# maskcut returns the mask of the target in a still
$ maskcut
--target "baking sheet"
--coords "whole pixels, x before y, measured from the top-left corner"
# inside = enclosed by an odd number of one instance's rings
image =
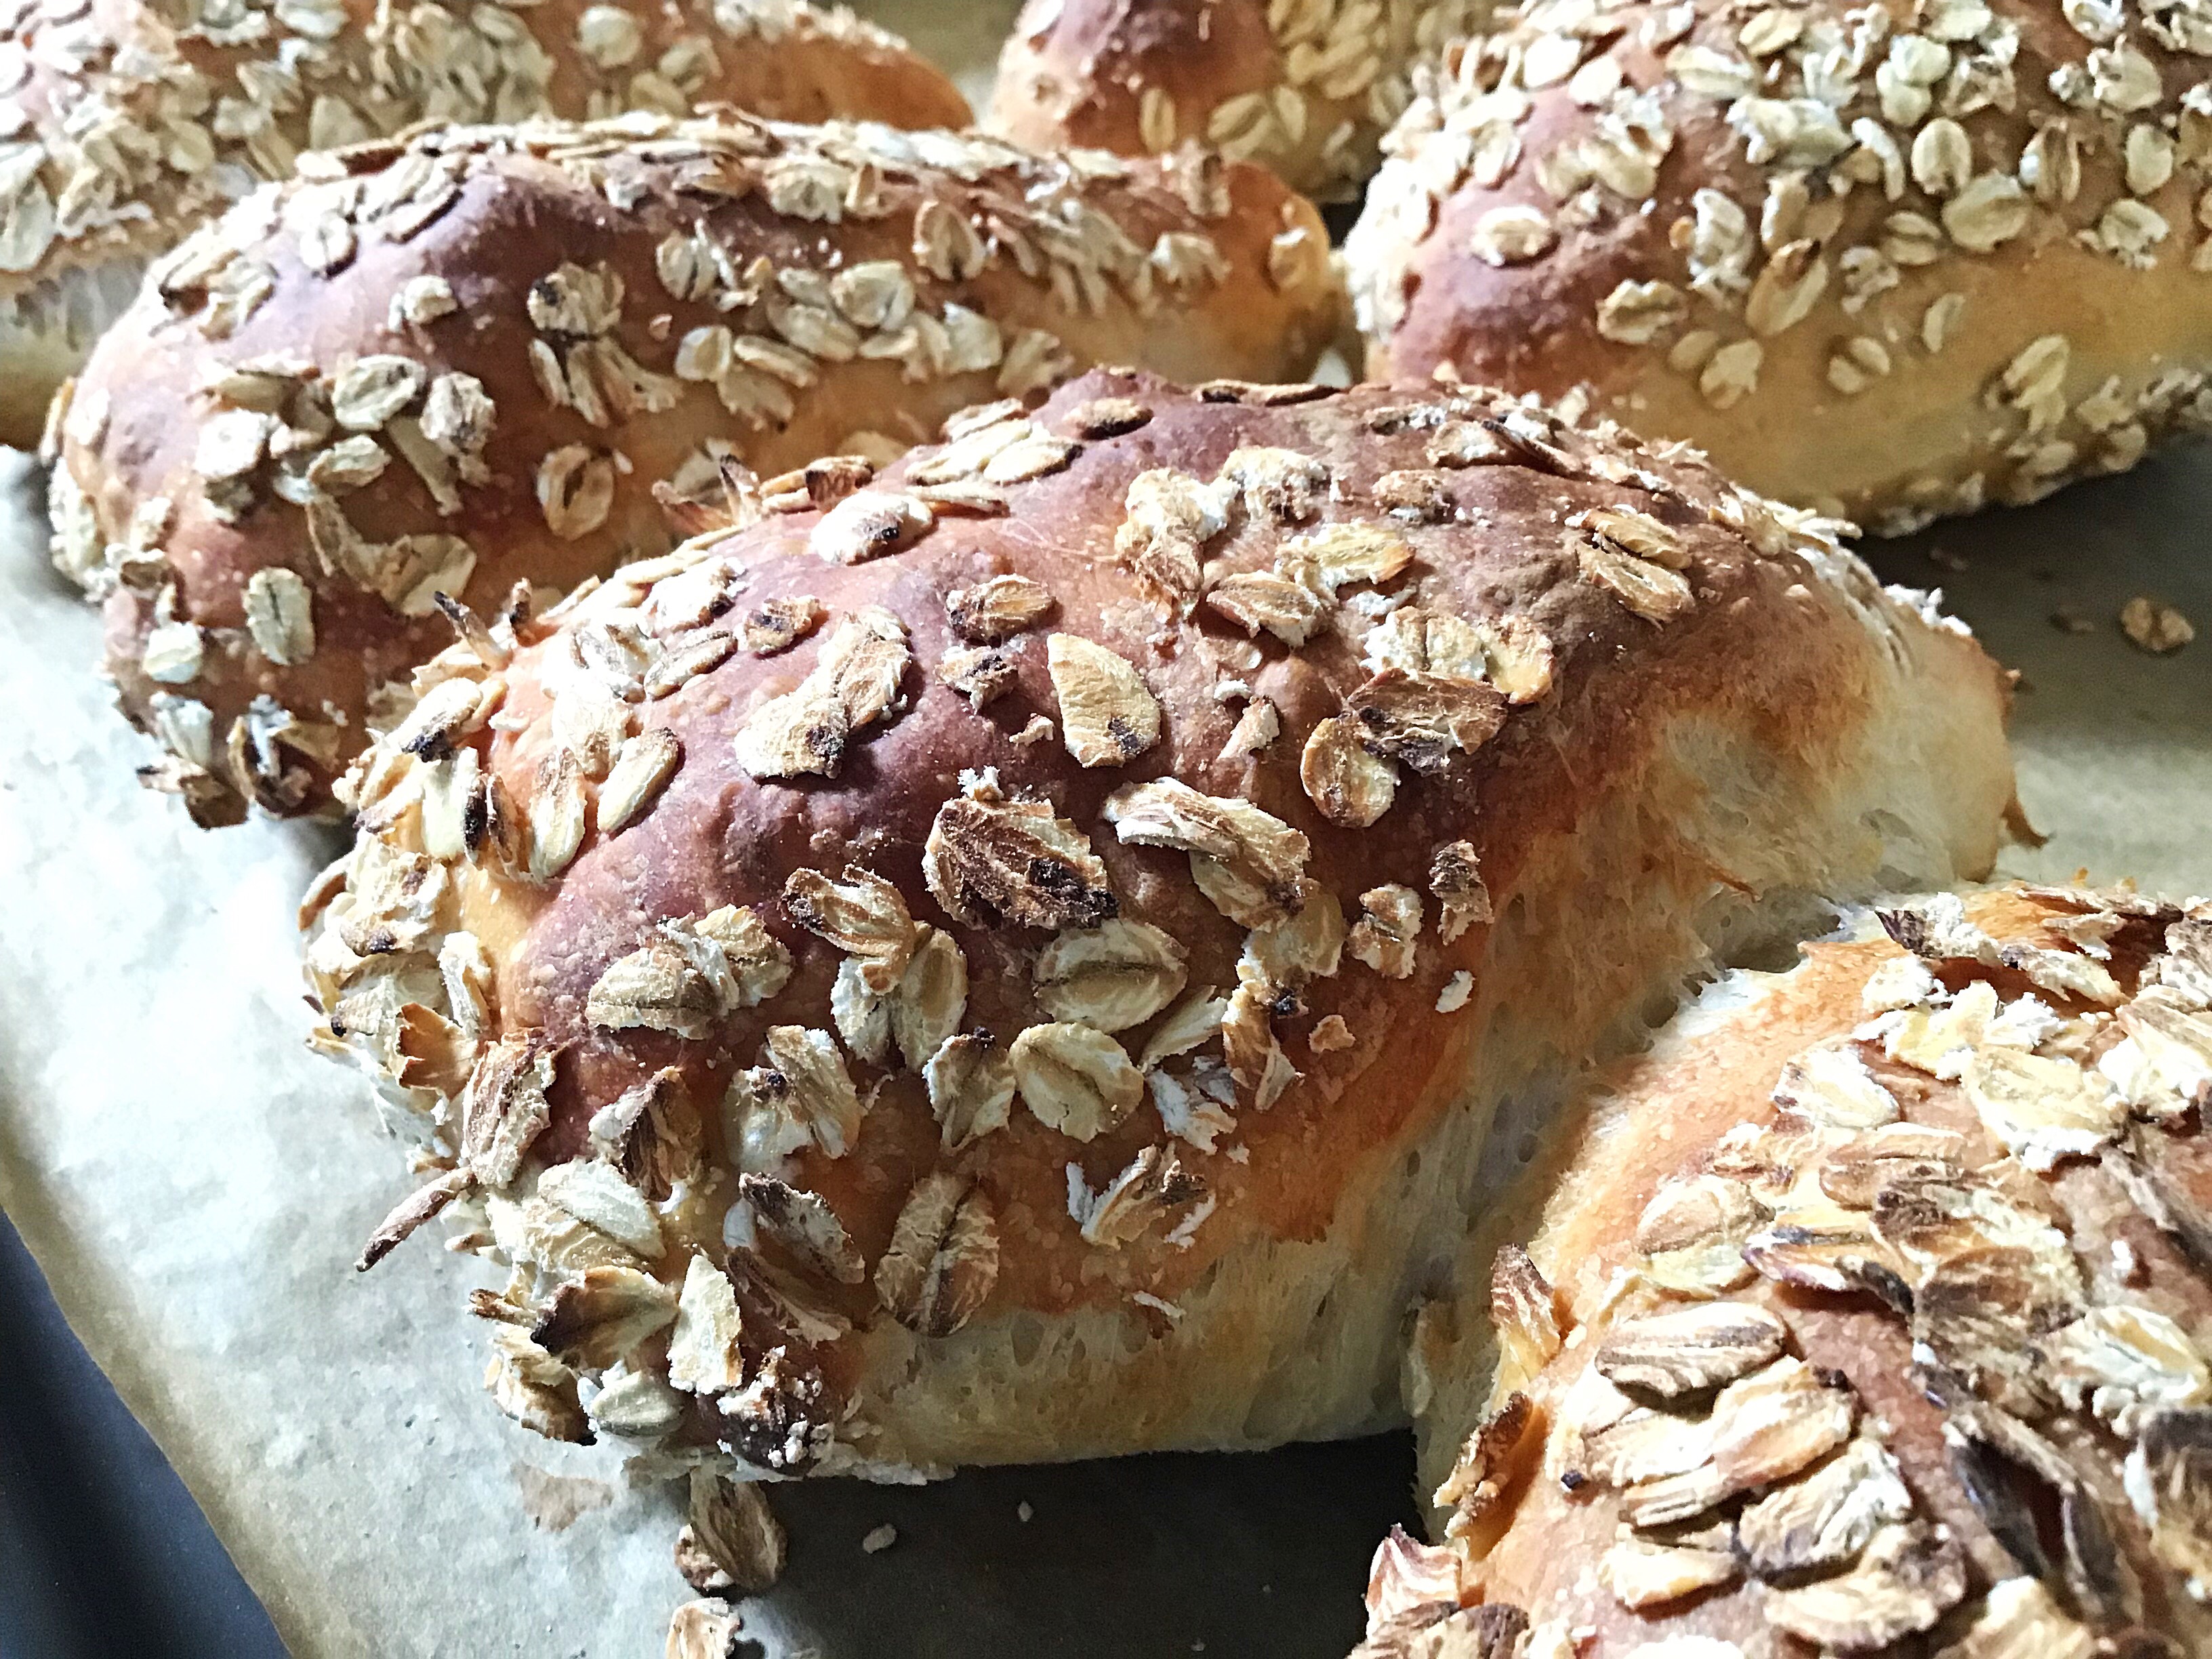
[[[342,844],[331,832],[264,823],[209,836],[131,780],[146,750],[114,716],[94,675],[95,621],[48,572],[29,464],[0,458],[0,1198],[87,1347],[190,1486],[295,1655],[634,1656],[658,1652],[667,1613],[687,1593],[670,1566],[673,1493],[631,1486],[613,1449],[555,1447],[499,1417],[478,1387],[483,1333],[462,1310],[484,1269],[416,1243],[364,1279],[349,1271],[355,1249],[404,1185],[399,1149],[380,1131],[360,1082],[306,1052],[291,908],[311,873]],[[1409,1448],[1401,1437],[1253,1457],[1174,1458],[977,1474],[920,1492],[822,1483],[776,1494],[793,1544],[785,1583],[746,1608],[748,1630],[770,1655],[1175,1653],[1339,1656],[1357,1634],[1367,1552],[1391,1519],[1411,1518]],[[1944,588],[1997,655],[2024,672],[2014,720],[2025,807],[2049,842],[2007,852],[2004,874],[2136,876],[2163,888],[2212,892],[2212,637],[2157,659],[2124,641],[2112,619],[2126,599],[2155,593],[2212,629],[2212,453],[2198,449],[2021,511],[1991,514],[1871,553],[1887,579]],[[908,3],[872,9],[951,64],[978,101],[1012,3]],[[2062,633],[2047,618],[2063,605],[2098,623],[2089,635]],[[885,1521],[899,1532],[890,1550],[864,1556],[860,1538]]]

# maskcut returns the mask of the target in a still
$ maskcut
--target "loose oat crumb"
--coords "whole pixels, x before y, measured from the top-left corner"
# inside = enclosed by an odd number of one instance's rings
[[[2052,611],[2049,617],[2051,624],[2063,632],[2074,635],[2084,635],[2096,632],[2097,623],[2071,604],[2062,604]]]
[[[2132,1286],[2140,1284],[2143,1279],[2142,1264],[2130,1243],[2123,1237],[2112,1240],[2111,1251],[2115,1273],[2121,1283]]]
[[[866,1534],[860,1543],[863,1553],[872,1555],[886,1550],[897,1541],[898,1535],[896,1526],[885,1522]]]
[[[1466,1005],[1471,997],[1474,981],[1471,973],[1466,970],[1460,970],[1454,975],[1441,992],[1435,1005],[1437,1012],[1445,1013],[1456,1012]]]
[[[2130,641],[2152,654],[2166,654],[2179,650],[2194,639],[2194,626],[2177,607],[2147,596],[2139,596],[2128,601],[2119,613],[2119,625]]]
[[[1941,546],[1935,546],[1928,550],[1927,557],[1930,562],[1945,570],[1954,572],[1965,572],[1970,568],[1967,561],[1964,556]]]
[[[1018,1520],[1025,1524],[1032,1521],[1035,1512],[1031,1504],[1026,1499],[1018,1503],[1016,1513]]]

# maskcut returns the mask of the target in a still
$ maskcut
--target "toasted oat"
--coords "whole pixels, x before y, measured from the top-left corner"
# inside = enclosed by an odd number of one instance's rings
[[[1782,1354],[1787,1331],[1778,1318],[1753,1304],[1717,1302],[1696,1305],[1622,1322],[1610,1329],[1590,1363],[1619,1387],[1644,1390],[1668,1398],[1705,1391],[1738,1380]]]
[[[586,1016],[592,1024],[612,1030],[643,1027],[700,1041],[732,1012],[756,1005],[781,989],[792,970],[789,955],[748,909],[726,908],[696,921],[665,921],[653,940],[606,966],[586,995]]]
[[[1084,1025],[1062,1021],[1029,1027],[1014,1039],[1008,1055],[1024,1103],[1044,1123],[1079,1141],[1088,1141],[1124,1121],[1143,1096],[1143,1079],[1118,1042],[1105,1033]]]
[[[1283,991],[1299,988],[1311,979],[1330,977],[1338,972],[1347,930],[1341,907],[1334,895],[1316,883],[1308,882],[1306,901],[1296,916],[1253,928],[1247,936],[1239,973],[1256,965],[1268,985]]]
[[[1679,532],[1647,514],[1631,508],[1599,507],[1582,511],[1568,518],[1568,527],[1581,530],[1608,544],[1621,553],[1680,572],[1689,568],[1689,555]]]
[[[1697,1593],[1733,1582],[1740,1571],[1735,1558],[1729,1551],[1665,1546],[1629,1537],[1615,1542],[1601,1559],[1596,1570],[1599,1580],[1622,1605],[1639,1611],[1662,1607]]]
[[[900,707],[899,689],[910,659],[903,625],[889,611],[872,605],[839,622],[822,647],[814,668],[795,690],[759,704],[747,716],[734,741],[740,763],[757,780],[812,775],[836,777],[849,744],[862,732]]]
[[[1990,1587],[1979,1613],[1954,1645],[1945,1650],[1946,1659],[2091,1659],[2098,1646],[2094,1634],[2063,1613],[2047,1589],[2038,1579],[2023,1576],[2006,1578]]]
[[[1885,1527],[1876,1533],[1852,1571],[1798,1587],[1772,1589],[1765,1602],[1766,1618],[1780,1631],[1809,1643],[1850,1652],[1873,1651],[1929,1628],[1966,1597],[1968,1580],[1965,1554],[1948,1530],[1917,1522]]]
[[[507,1035],[485,1050],[472,1072],[459,1106],[463,1161],[483,1186],[496,1192],[512,1185],[532,1143],[551,1121],[546,1092],[552,1084],[556,1049],[535,1031]]]
[[[1815,1047],[1790,1059],[1772,1091],[1776,1103],[1801,1112],[1815,1122],[1841,1129],[1868,1129],[1896,1121],[1901,1110],[1896,1099],[1871,1073],[1855,1048],[1848,1045]]]
[[[780,1577],[787,1554],[786,1536],[758,1482],[735,1482],[714,1470],[696,1467],[690,1473],[686,1524],[676,1548],[679,1569],[696,1590],[717,1593],[731,1590],[754,1595],[771,1589]],[[702,1559],[714,1577],[696,1571]]]
[[[503,1325],[492,1332],[494,1353],[485,1375],[485,1386],[500,1410],[525,1426],[552,1440],[582,1443],[589,1439],[588,1422],[577,1398],[575,1373],[535,1344],[523,1330]]]
[[[1151,408],[1137,399],[1117,397],[1102,397],[1086,400],[1068,410],[1062,417],[1068,430],[1079,440],[1099,440],[1121,435],[1140,428],[1153,418]]]
[[[1436,1503],[1454,1507],[1451,1528],[1463,1533],[1466,1522],[1478,1520],[1498,1508],[1504,1497],[1516,1458],[1536,1419],[1531,1401],[1525,1394],[1513,1390],[1481,1419],[1465,1443],[1449,1474],[1433,1496]]]
[[[1493,736],[1504,723],[1506,700],[1501,693],[1477,679],[1421,672],[1390,666],[1372,674],[1346,698],[1346,712],[1363,727],[1364,748],[1376,757],[1400,762],[1425,775],[1443,770],[1454,752],[1471,752]]]
[[[2170,1318],[2148,1308],[2118,1304],[2094,1308],[2038,1341],[2037,1351],[2059,1396],[2075,1410],[2087,1409],[2125,1436],[2135,1432],[2147,1411],[2198,1408],[2212,1403],[2212,1371],[2185,1329]]]
[[[826,1033],[804,1026],[771,1026],[766,1036],[760,1066],[738,1073],[732,1081],[724,1109],[741,1168],[770,1168],[775,1159],[810,1143],[829,1158],[842,1158],[854,1143],[864,1109],[837,1045]]]
[[[683,1085],[681,1072],[669,1066],[626,1090],[612,1103],[594,1114],[589,1124],[593,1150],[619,1170],[647,1197],[657,1202],[666,1198],[679,1185],[698,1178],[704,1151],[702,1124]]]
[[[1310,848],[1304,835],[1242,798],[1208,796],[1176,780],[1160,779],[1118,789],[1105,803],[1104,816],[1123,843],[1170,848],[1190,854],[1194,878],[1209,901],[1231,919],[1247,927],[1262,927],[1297,914],[1305,902],[1307,885],[1303,871]]]
[[[1632,612],[1662,625],[1692,607],[1695,598],[1686,579],[1664,566],[1621,552],[1610,544],[1587,537],[1570,538],[1570,550],[1575,554],[1583,577],[1610,590]]]
[[[2120,629],[2134,645],[2151,654],[2170,654],[2192,641],[2195,633],[2193,624],[2181,611],[2166,601],[2139,595],[2129,600],[2118,613]]]
[[[1055,632],[1048,639],[1048,666],[1059,704],[1062,737],[1070,755],[1086,768],[1123,764],[1145,752],[1159,741],[1162,724],[1161,708],[1126,657],[1078,635]]]
[[[726,1274],[701,1254],[690,1257],[669,1342],[667,1366],[669,1382],[678,1389],[697,1394],[718,1394],[739,1387],[744,1380],[744,1363],[740,1349],[741,1322],[733,1285]]]
[[[1389,811],[1396,795],[1396,772],[1390,761],[1370,751],[1362,721],[1350,715],[1336,715],[1316,724],[1301,755],[1300,777],[1308,797],[1329,821],[1347,828],[1363,828],[1373,824]]]
[[[1322,1054],[1342,1051],[1356,1045],[1357,1038],[1341,1015],[1331,1014],[1316,1022],[1308,1036],[1308,1046],[1315,1054]]]
[[[255,571],[245,586],[244,603],[247,628],[255,645],[270,661],[280,666],[295,666],[307,662],[315,653],[315,638],[310,590],[301,576],[287,568],[272,566]]]
[[[742,1620],[724,1600],[704,1596],[679,1605],[672,1616],[665,1645],[665,1659],[728,1659],[739,1645]]]
[[[970,587],[955,588],[945,596],[946,617],[955,633],[972,644],[997,645],[1034,625],[1052,611],[1057,603],[1048,590],[1037,582],[1018,575],[1005,574],[989,578]]]
[[[1079,1023],[1110,1034],[1148,1020],[1179,995],[1187,980],[1185,950],[1170,935],[1151,925],[1115,918],[1094,928],[1062,930],[1038,955],[1032,976],[1039,1004],[1055,1020]]]
[[[899,1322],[925,1336],[946,1337],[964,1326],[987,1299],[997,1276],[1000,1247],[994,1213],[988,1195],[968,1177],[942,1171],[923,1176],[910,1191],[896,1221],[890,1243],[877,1265],[874,1278],[879,1300]]]
[[[1455,942],[1472,925],[1489,923],[1493,918],[1491,897],[1481,876],[1477,850],[1470,842],[1460,841],[1439,846],[1431,859],[1429,872],[1429,890],[1439,902],[1438,932],[1443,943]]]
[[[2063,1158],[2091,1156],[2117,1136],[2126,1117],[2127,1104],[2106,1079],[2063,1057],[2046,1058],[1995,1046],[1984,1046],[1967,1062],[1961,1079],[1966,1093],[1988,1131],[2028,1168],[2047,1173]]]
[[[1220,1026],[1224,1054],[1240,1103],[1262,1110],[1272,1105],[1300,1076],[1281,1047],[1273,1028],[1273,1006],[1280,993],[1246,961],[1239,963],[1238,984],[1229,998]]]
[[[681,743],[667,727],[653,727],[622,741],[597,794],[597,827],[602,835],[612,836],[628,824],[658,796],[681,762]]]
[[[972,709],[978,713],[1018,684],[1019,671],[1018,663],[1009,651],[988,646],[949,650],[940,660],[937,671],[939,679],[968,701]]]
[[[1269,570],[1229,574],[1213,584],[1206,593],[1206,605],[1254,636],[1264,629],[1292,647],[1303,647],[1327,614],[1327,600],[1305,585]]]
[[[649,1273],[627,1267],[594,1267],[558,1285],[531,1331],[532,1340],[571,1367],[597,1371],[628,1358],[648,1338],[675,1321],[678,1294]]]
[[[1493,1261],[1489,1288],[1489,1309],[1500,1347],[1499,1370],[1494,1387],[1508,1390],[1523,1386],[1558,1354],[1564,1345],[1565,1324],[1554,1291],[1522,1246],[1503,1247]]]
[[[414,1190],[380,1222],[370,1237],[356,1263],[356,1271],[366,1272],[475,1183],[475,1176],[464,1168],[446,1171]]]
[[[546,1171],[539,1182],[538,1195],[647,1260],[660,1255],[665,1244],[659,1217],[642,1194],[611,1164],[585,1158],[560,1164]]]
[[[1206,1206],[1210,1190],[1203,1179],[1186,1170],[1175,1153],[1156,1146],[1144,1148],[1096,1194],[1090,1193],[1079,1164],[1067,1165],[1070,1214],[1085,1243],[1109,1249],[1124,1246],[1158,1224],[1176,1209]]]
[[[977,1031],[947,1037],[922,1069],[933,1112],[941,1128],[941,1142],[945,1152],[955,1152],[983,1135],[1006,1126],[1017,1084],[1011,1061],[988,1031]]]
[[[897,986],[923,936],[923,929],[913,920],[903,897],[893,884],[860,867],[848,866],[842,882],[834,881],[817,871],[804,868],[793,872],[784,885],[785,905],[791,919],[858,961],[860,975],[870,991],[884,995]]]
[[[1118,906],[1102,864],[1084,836],[1069,821],[1058,817],[1048,802],[1010,800],[999,791],[994,775],[967,780],[963,794],[940,807],[925,846],[923,870],[932,894],[956,920],[977,927],[993,917],[1017,926],[1048,929],[1097,925],[1117,914]]]
[[[1193,476],[1162,468],[1139,473],[1130,483],[1125,497],[1125,520],[1116,532],[1115,550],[1157,604],[1188,613],[1201,592],[1200,551],[1206,544],[1226,527],[1232,492],[1224,487],[1202,484]]]
[[[933,526],[934,514],[926,504],[908,493],[868,489],[857,491],[837,501],[815,525],[809,536],[809,548],[824,562],[845,565],[857,564],[896,551],[919,541]]]
[[[811,634],[825,614],[820,603],[810,596],[799,595],[768,599],[747,611],[739,624],[739,638],[744,648],[757,655],[771,655],[786,649]]]
[[[1835,1571],[1853,1560],[1881,1527],[1909,1519],[1915,1505],[1894,1459],[1878,1440],[1863,1434],[1834,1458],[1800,1480],[1779,1487],[1746,1508],[1737,1521],[1736,1544],[1747,1571],[1764,1580],[1790,1583],[1812,1572]]]
[[[866,1277],[866,1263],[836,1213],[819,1194],[793,1187],[775,1177],[749,1173],[739,1176],[738,1194],[750,1206],[755,1227],[814,1272],[841,1284],[857,1285]]]
[[[1270,699],[1255,696],[1247,702],[1218,757],[1224,764],[1255,760],[1273,744],[1281,733],[1280,713]]]
[[[1363,583],[1382,586],[1401,575],[1412,562],[1413,549],[1395,526],[1368,523],[1340,523],[1327,525],[1285,542],[1278,552],[1278,568],[1284,573],[1334,597],[1341,587]]]
[[[1386,978],[1406,979],[1414,971],[1417,941],[1422,921],[1422,903],[1418,892],[1400,884],[1390,884],[1367,890],[1360,896],[1361,916],[1350,933],[1346,945],[1352,957]]]

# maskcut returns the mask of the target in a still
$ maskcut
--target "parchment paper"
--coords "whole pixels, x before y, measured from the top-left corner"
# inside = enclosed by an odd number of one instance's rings
[[[477,1386],[483,1340],[463,1301],[484,1270],[416,1242],[365,1279],[349,1270],[358,1244],[403,1187],[400,1149],[380,1131],[361,1083],[305,1051],[292,909],[310,874],[343,845],[334,833],[264,823],[207,835],[131,777],[147,750],[115,717],[94,673],[96,623],[47,570],[33,469],[0,451],[0,1203],[39,1260],[75,1330],[182,1475],[297,1655],[657,1655],[668,1612],[686,1593],[670,1565],[674,1497],[629,1485],[614,1449],[556,1448],[505,1421]],[[823,1483],[775,1494],[793,1541],[785,1583],[746,1608],[748,1629],[772,1655],[1222,1654],[1336,1658],[1357,1636],[1367,1553],[1391,1519],[1411,1519],[1409,1448],[1395,1438],[1243,1458],[1152,1458],[1068,1468],[992,1471],[918,1492]],[[2021,512],[1990,514],[1871,555],[1888,579],[1944,588],[1997,655],[2025,673],[2014,720],[2025,807],[2049,843],[2008,852],[2003,874],[2141,876],[2149,886],[2212,892],[2212,453],[2197,450]],[[876,7],[964,75],[975,98],[1012,3]],[[2141,592],[2175,602],[2209,634],[2175,657],[2150,659],[2120,637],[2114,613]],[[2063,604],[2098,623],[2092,635],[2062,634],[2046,618]],[[859,1539],[888,1520],[899,1541],[865,1557]]]

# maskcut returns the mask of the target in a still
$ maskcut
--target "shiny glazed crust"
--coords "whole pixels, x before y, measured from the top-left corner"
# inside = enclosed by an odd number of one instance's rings
[[[1735,491],[1704,467],[1564,424],[1496,393],[1218,384],[1190,394],[1147,376],[1097,372],[1026,416],[1013,404],[975,413],[824,512],[795,491],[757,524],[587,588],[553,618],[498,623],[429,665],[416,710],[348,780],[363,834],[307,903],[309,974],[331,1049],[351,1052],[431,1143],[431,1180],[379,1234],[373,1256],[447,1204],[515,1276],[480,1309],[499,1323],[494,1394],[540,1430],[719,1443],[757,1468],[878,1473],[1328,1436],[1384,1420],[1407,1301],[1455,1245],[1481,1137],[1502,1094],[1551,1085],[1733,939],[1795,923],[1808,894],[1868,892],[1887,870],[1984,869],[2008,793],[2002,676],[1962,632],[1886,593],[1814,524]]]
[[[1354,198],[1376,165],[1379,138],[1405,109],[1421,70],[1474,31],[1491,9],[1484,0],[1030,0],[1001,53],[991,119],[993,129],[1030,146],[1093,145],[1127,155],[1159,154],[1193,141],[1271,167],[1295,188],[1325,202]]]
[[[1374,374],[1417,377],[1443,365],[1697,445],[1745,485],[1892,533],[1988,503],[2031,501],[2071,478],[2125,470],[2163,434],[2203,425],[2212,331],[2200,210],[2212,93],[2212,13],[2005,0],[1905,0],[1861,9],[1528,1],[1496,36],[1470,47],[1398,126],[1346,253]]]
[[[1097,360],[1167,365],[1194,376],[1303,374],[1337,325],[1341,299],[1318,217],[1265,172],[1197,158],[1130,163],[1095,153],[1037,158],[993,140],[870,125],[785,126],[723,114],[692,122],[638,115],[601,125],[453,130],[312,159],[311,175],[257,194],[167,257],[58,413],[57,561],[107,602],[108,658],[126,713],[167,749],[152,774],[206,823],[235,822],[252,801],[277,814],[315,813],[418,665],[453,637],[434,598],[442,590],[489,614],[523,580],[550,599],[628,559],[665,550],[722,502],[725,463],[772,475],[829,453],[888,459],[962,406],[1000,395],[1029,397]]]
[[[632,7],[568,1],[385,6],[366,0],[313,0],[274,7],[258,0],[31,0],[0,20],[0,114],[13,114],[0,190],[0,441],[24,447],[35,440],[49,396],[128,299],[146,264],[258,180],[289,178],[300,154],[397,133],[420,121],[514,121],[544,114],[578,119],[637,108],[683,116],[702,103],[726,103],[772,119],[875,118],[911,127],[964,125],[969,111],[951,82],[895,38],[840,9],[821,10],[798,0],[666,0]]]
[[[1425,1314],[1415,1368],[1428,1397],[1423,1464],[1447,1519],[1435,1549],[1397,1535],[1377,1555],[1366,1655],[1398,1655],[1460,1601],[1486,1602],[1491,1624],[1527,1617],[1528,1655],[1737,1655],[2178,1656],[2205,1650],[2212,1334],[2211,1177],[2200,1118],[2212,1085],[2212,918],[2133,893],[2014,888],[1885,906],[1853,941],[1813,945],[1797,971],[1723,981],[1639,1060],[1614,1068],[1561,1156],[1530,1178],[1544,1215],[1525,1251],[1487,1237],[1466,1259],[1492,1285]]]

